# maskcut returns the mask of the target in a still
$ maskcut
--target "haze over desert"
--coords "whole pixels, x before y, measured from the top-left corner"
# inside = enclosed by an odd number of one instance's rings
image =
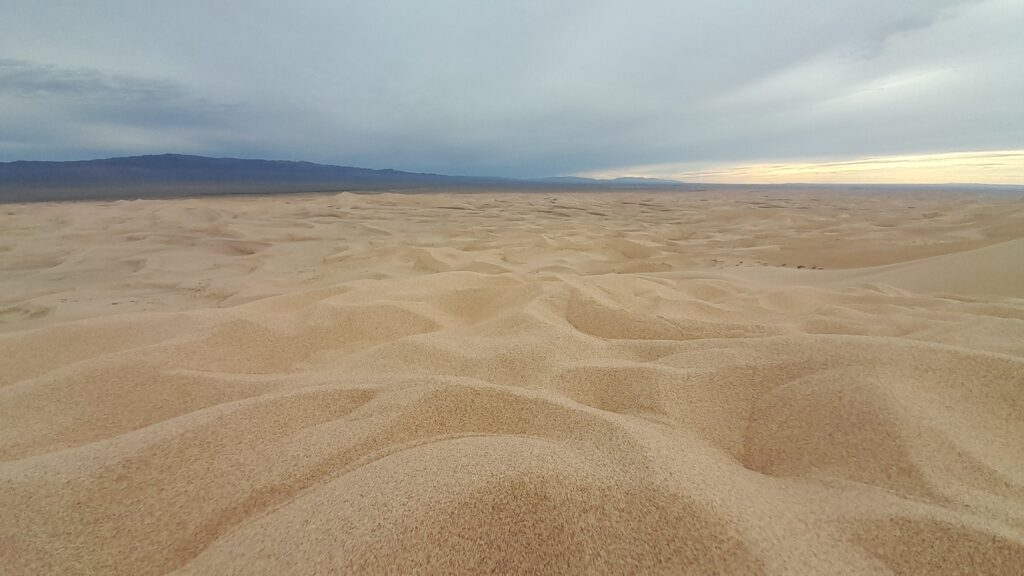
[[[0,548],[4,573],[236,574],[371,573],[1017,574],[1024,565],[1024,206],[1019,196],[926,192],[848,192],[776,189],[693,192],[341,194],[0,205]]]

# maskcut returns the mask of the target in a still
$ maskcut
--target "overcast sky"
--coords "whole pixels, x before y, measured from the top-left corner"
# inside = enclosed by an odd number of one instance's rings
[[[0,1],[0,159],[80,159],[164,152],[283,159],[456,174],[535,176],[570,174],[683,176],[693,180],[768,180],[765,170],[781,170],[790,181],[826,179],[840,166],[840,179],[921,180],[920,167],[936,162],[947,168],[938,181],[1024,181],[1024,0],[675,1],[517,1],[443,0],[313,1]],[[913,157],[917,175],[847,169],[896,157]],[[949,171],[951,157],[963,168]]]

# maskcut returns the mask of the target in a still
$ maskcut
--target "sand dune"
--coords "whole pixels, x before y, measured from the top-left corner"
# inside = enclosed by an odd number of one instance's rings
[[[773,193],[339,195],[0,206],[0,552],[5,574],[119,573],[132,574],[437,573],[1018,574],[1024,563],[1024,207],[1020,200],[932,195]]]
[[[735,271],[733,276],[741,279],[785,285],[800,285],[846,287],[876,284],[924,293],[942,293],[950,295],[997,295],[1024,298],[1024,260],[1024,240],[1018,239],[980,248],[881,266],[839,270],[819,271],[809,275],[801,271],[778,268],[747,269]]]
[[[903,265],[893,266],[876,272],[872,271],[860,276],[857,280],[891,285],[913,291],[942,292],[953,294],[994,294],[1024,298],[1024,240],[1018,239],[993,246],[930,258]]]

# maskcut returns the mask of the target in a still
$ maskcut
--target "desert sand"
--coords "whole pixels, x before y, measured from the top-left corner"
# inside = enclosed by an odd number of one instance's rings
[[[1,205],[0,222],[0,571],[5,574],[582,573],[865,574],[1020,574],[1024,566],[1024,199],[927,191],[884,194],[773,190],[716,192],[350,194]]]

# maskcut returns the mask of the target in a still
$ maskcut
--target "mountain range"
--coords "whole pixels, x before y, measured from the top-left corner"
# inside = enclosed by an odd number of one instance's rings
[[[505,189],[674,187],[684,185],[677,181],[636,178],[603,180],[575,177],[561,177],[534,179],[456,176],[318,164],[309,162],[241,159],[172,154],[163,154],[78,161],[20,161],[0,163],[0,202],[96,199],[117,199],[228,194],[258,194],[299,192],[362,191],[496,188]]]

